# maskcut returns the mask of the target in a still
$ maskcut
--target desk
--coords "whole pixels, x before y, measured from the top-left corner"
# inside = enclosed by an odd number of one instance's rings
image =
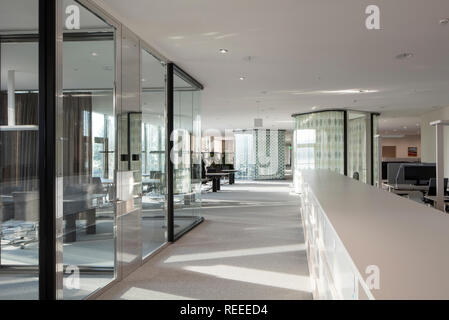
[[[395,195],[328,170],[302,170],[297,182],[301,195],[301,207],[311,280],[316,283],[314,297],[333,299],[449,299],[449,257],[446,246],[449,242],[449,216],[435,209]],[[366,282],[372,272],[371,265],[379,271],[379,289],[369,287]]]
[[[407,195],[411,192],[416,191],[423,191],[421,192],[428,191],[429,186],[425,185],[421,185],[401,184],[393,184],[383,183],[383,187],[387,188],[388,191],[394,193],[398,195]]]
[[[220,183],[221,177],[227,176],[231,175],[229,173],[219,172],[215,173],[206,173],[207,178],[208,177],[211,177],[213,182],[213,192],[216,192],[220,190]]]
[[[96,234],[96,209],[99,208],[99,199],[101,199],[105,196],[102,194],[86,194],[84,195],[64,196],[63,203],[63,217],[66,222],[66,229],[64,233],[64,242],[76,242],[76,220],[79,219],[79,213],[86,213],[86,234]]]
[[[238,172],[239,172],[239,170],[229,169],[228,169],[219,170],[222,172],[231,174],[229,176],[229,184],[231,185],[235,183],[235,173]]]

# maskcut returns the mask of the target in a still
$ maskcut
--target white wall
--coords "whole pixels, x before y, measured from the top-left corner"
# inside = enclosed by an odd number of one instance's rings
[[[409,157],[412,158],[419,158],[421,153],[421,137],[418,135],[408,135],[401,138],[382,138],[382,146],[396,146],[396,158],[409,158],[408,153],[408,147],[417,147],[417,157]]]
[[[422,162],[435,162],[436,156],[436,138],[435,127],[430,126],[429,123],[436,120],[449,120],[449,107],[445,107],[425,114],[421,116],[421,144],[422,152],[421,154]],[[448,176],[449,174],[449,127],[445,127],[444,129],[445,167],[445,175]]]

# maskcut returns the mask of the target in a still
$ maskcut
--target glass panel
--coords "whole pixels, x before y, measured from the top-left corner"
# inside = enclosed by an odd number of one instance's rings
[[[279,130],[247,130],[239,132],[235,132],[235,147],[236,149],[235,168],[240,171],[236,174],[237,179],[284,179],[285,175],[285,131]]]
[[[294,170],[293,175],[295,187],[297,191],[299,190],[300,176],[301,169],[327,169],[344,174],[344,111],[326,111],[300,115],[295,116],[296,124],[293,138],[294,142],[293,148],[294,158]]]
[[[235,169],[239,170],[236,174],[236,179],[249,180],[254,179],[255,175],[255,163],[254,136],[252,131],[246,131],[242,132],[235,132]]]
[[[158,60],[145,50],[142,50],[142,72],[142,155],[142,184],[143,188],[142,207],[142,256],[145,257],[166,242],[166,217],[165,156],[165,120],[164,116],[165,112],[165,82],[166,68]]]
[[[370,114],[358,112],[352,112],[348,112],[348,177],[355,177],[358,175],[360,181],[367,183],[368,179],[367,170],[367,133]]]
[[[201,195],[201,132],[200,109],[200,91],[175,73],[174,78],[174,130],[172,138],[174,142],[173,152],[171,154],[171,159],[174,165],[174,221],[175,235],[180,233],[200,219]]]
[[[80,299],[109,283],[114,278],[115,256],[115,207],[112,201],[115,197],[115,186],[114,171],[116,166],[115,143],[116,126],[114,112],[115,51],[114,28],[109,25],[75,1],[64,0],[63,5],[64,36],[63,47],[63,96],[62,117],[58,124],[62,142],[59,146],[58,153],[62,156],[61,163],[63,177],[61,185],[63,214],[63,255],[64,273],[63,294],[65,299]]]
[[[38,299],[38,259],[39,197],[38,162],[38,73],[38,0],[2,0],[0,6],[0,153],[0,299]],[[1,36],[8,36],[8,41]]]
[[[300,115],[296,116],[295,144],[295,169],[329,169],[344,174],[344,113],[340,111],[330,111],[328,112],[322,112]]]

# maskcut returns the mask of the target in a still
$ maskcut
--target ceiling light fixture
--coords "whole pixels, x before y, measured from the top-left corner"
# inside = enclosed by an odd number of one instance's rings
[[[312,110],[316,110],[317,108],[317,106],[313,106],[312,109]]]
[[[405,52],[407,53],[403,53],[396,55],[396,57],[394,58],[401,60],[405,59],[410,58],[414,55],[411,53]]]
[[[228,50],[223,48],[218,51],[223,54],[224,54],[228,53]]]
[[[449,23],[449,18],[443,18],[445,19],[441,19],[439,22],[439,24],[446,25]]]
[[[92,56],[96,56],[99,55],[95,52],[92,52],[91,54]]]
[[[240,77],[239,79],[243,81],[244,79],[245,81],[245,77]]]

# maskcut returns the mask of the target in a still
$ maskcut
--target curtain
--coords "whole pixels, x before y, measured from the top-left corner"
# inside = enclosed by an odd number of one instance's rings
[[[359,180],[366,183],[367,181],[366,144],[366,140],[367,122],[366,115],[358,118],[352,119],[348,121],[348,174],[351,178],[355,172],[359,172]]]
[[[328,111],[324,112],[319,112],[301,115],[296,116],[296,121],[295,138],[296,142],[295,151],[295,168],[300,169],[329,169],[344,174],[344,112],[340,111]]]
[[[16,190],[27,191],[37,190],[38,186],[38,130],[22,131],[16,131],[0,131],[0,181],[4,186],[13,187],[17,187]],[[23,94],[16,94],[16,108],[15,113],[16,121],[16,125],[38,125],[38,93],[25,93]],[[0,125],[7,125],[7,93],[0,93]]]
[[[90,175],[92,170],[92,98],[89,93],[85,94],[64,94],[63,103],[63,171],[64,177],[74,177],[69,179],[70,183],[86,183],[85,177]]]

